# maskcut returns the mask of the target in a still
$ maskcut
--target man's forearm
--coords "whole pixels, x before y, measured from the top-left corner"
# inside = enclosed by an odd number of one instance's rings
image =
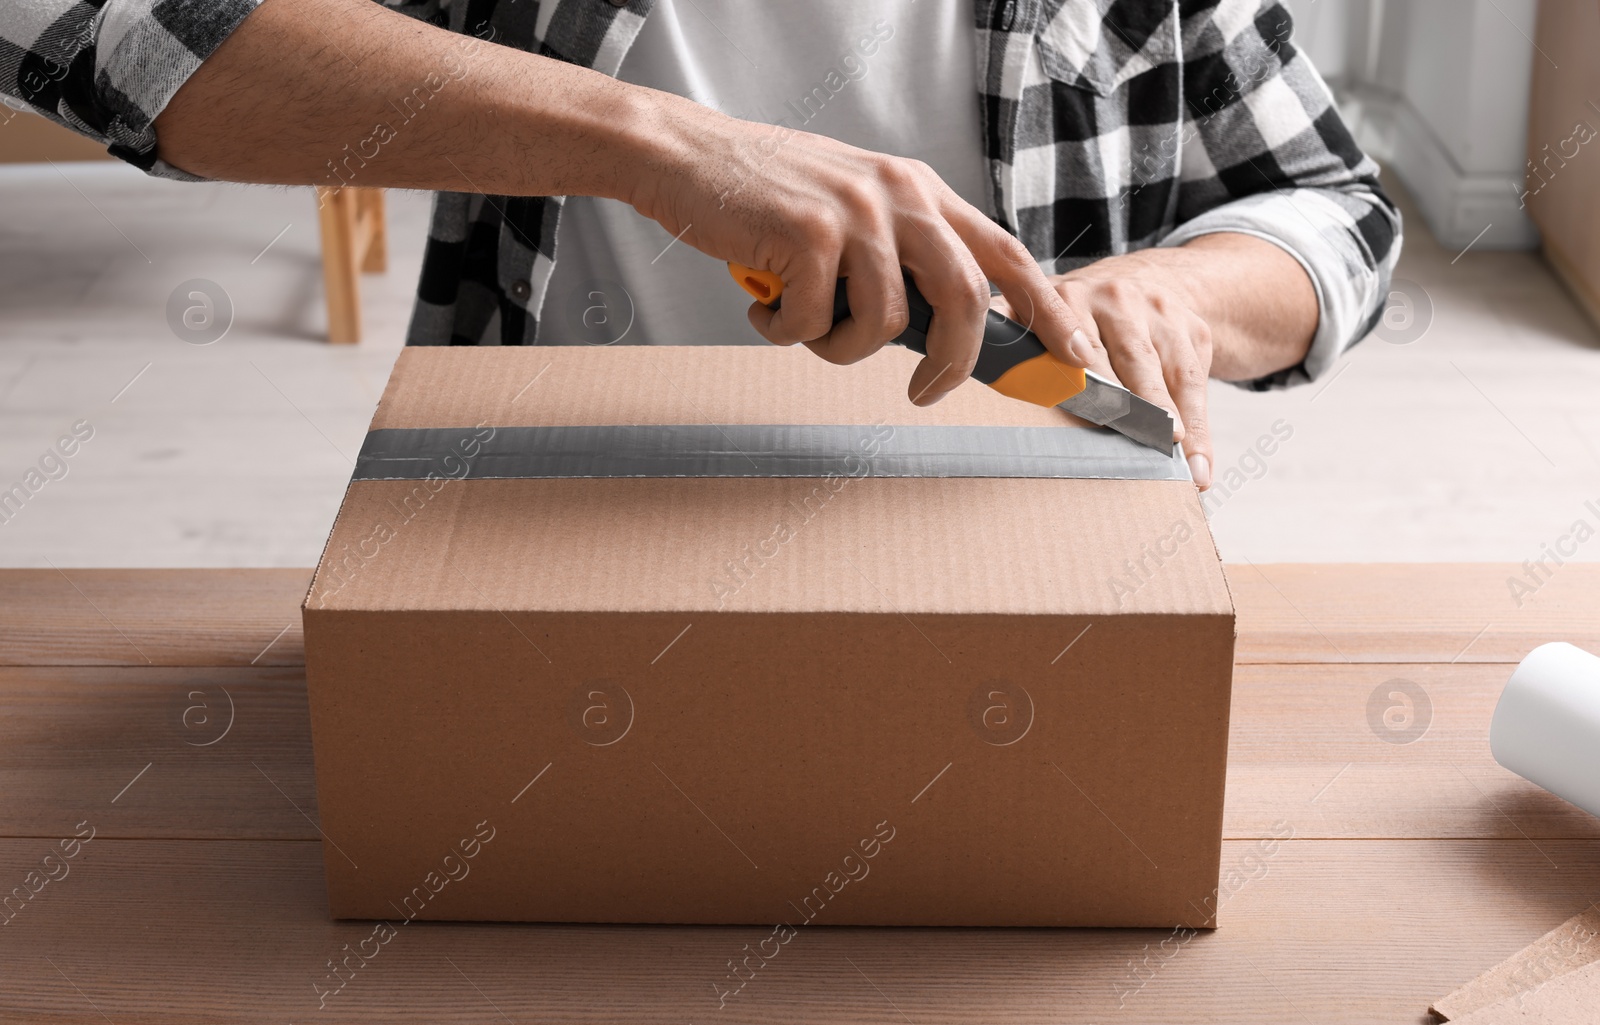
[[[776,344],[804,343],[823,358],[843,365],[860,360],[905,329],[904,269],[910,269],[935,312],[925,355],[907,384],[910,401],[929,405],[960,384],[975,365],[992,280],[1008,299],[1035,313],[1032,327],[1053,354],[1072,365],[1083,365],[1072,340],[1084,338],[1081,322],[1016,239],[956,194],[927,165],[789,128],[734,119],[682,97],[614,81],[601,73],[443,31],[362,0],[264,0],[178,90],[155,123],[159,158],[196,175],[247,182],[383,186],[521,196],[586,195],[624,200],[667,232],[708,256],[773,272],[786,284],[780,310],[753,302],[748,314],[754,329]],[[831,314],[839,277],[850,281],[851,316],[835,325]]]
[[[1296,365],[1306,356],[1320,317],[1314,287],[1300,263],[1279,246],[1254,236],[1237,233],[1219,233],[1200,236],[1179,247],[1146,249],[1127,257],[1131,260],[1144,260],[1166,278],[1210,328],[1212,345],[1211,375],[1224,380],[1250,380]]]
[[[158,155],[169,164],[199,176],[256,183],[377,186],[519,195],[583,194],[625,198],[639,166],[671,142],[672,105],[676,98],[620,84],[606,75],[427,25],[366,0],[266,0],[187,81],[156,120]]]

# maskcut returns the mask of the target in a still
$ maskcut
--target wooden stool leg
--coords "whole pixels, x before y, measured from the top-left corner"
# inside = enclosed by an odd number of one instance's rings
[[[380,189],[360,189],[358,193],[358,209],[363,225],[365,244],[361,260],[361,270],[366,273],[384,273],[387,268],[386,226],[384,192]]]
[[[317,187],[322,246],[322,257],[328,316],[328,338],[331,343],[354,343],[360,340],[360,314],[357,272],[358,260],[356,229],[357,221],[357,193],[354,189]]]

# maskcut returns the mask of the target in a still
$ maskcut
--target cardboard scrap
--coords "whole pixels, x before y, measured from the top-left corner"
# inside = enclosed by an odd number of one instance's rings
[[[1506,960],[1434,1003],[1430,1009],[1444,1020],[1483,1024],[1600,1021],[1600,904],[1593,905]],[[1581,1014],[1573,1012],[1579,1008],[1588,1008]]]
[[[1600,1022],[1600,963],[1593,963],[1553,979],[1537,987],[1455,1020],[1462,1025],[1590,1025]]]

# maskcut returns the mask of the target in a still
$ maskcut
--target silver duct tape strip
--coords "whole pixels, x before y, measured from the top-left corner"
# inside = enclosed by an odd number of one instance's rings
[[[352,480],[415,480],[436,477],[475,479],[731,477],[1091,478],[1098,479],[1190,480],[1187,467],[1178,450],[1166,456],[1108,429],[1043,427],[840,425],[615,425],[470,428],[385,429],[368,432]]]

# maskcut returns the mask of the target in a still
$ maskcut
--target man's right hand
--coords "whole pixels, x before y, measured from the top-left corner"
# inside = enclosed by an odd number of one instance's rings
[[[777,312],[757,301],[748,310],[753,327],[775,344],[803,343],[823,359],[843,365],[865,358],[906,329],[909,314],[900,268],[907,269],[936,312],[928,336],[928,353],[914,373],[907,392],[914,404],[932,404],[968,377],[977,358],[993,280],[1014,309],[1033,312],[1025,318],[1054,355],[1073,366],[1085,366],[1091,349],[1078,319],[1018,240],[959,197],[924,163],[867,151],[821,136],[782,127],[737,120],[678,97],[652,92],[665,109],[626,199],[669,232],[709,255],[776,273],[784,282],[783,305]],[[835,326],[831,320],[837,279],[845,278],[851,316]]]

